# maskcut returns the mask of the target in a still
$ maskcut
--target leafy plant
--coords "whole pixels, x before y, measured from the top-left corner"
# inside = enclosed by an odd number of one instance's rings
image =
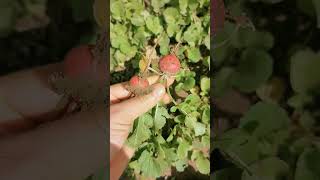
[[[142,79],[154,73],[162,76],[163,84],[168,77],[175,77],[176,83],[166,91],[172,95],[173,103],[168,105],[159,104],[149,112],[137,119],[127,141],[128,145],[136,149],[136,153],[129,165],[129,171],[136,175],[153,178],[174,175],[171,171],[172,166],[181,173],[189,164],[194,165],[196,170],[203,174],[209,174],[210,169],[209,154],[210,111],[209,100],[210,82],[208,75],[210,64],[210,27],[209,0],[194,1],[178,0],[171,1],[167,0],[152,0],[148,1],[134,0],[127,1],[121,0],[111,0],[111,9],[110,37],[111,43],[110,54],[111,72],[119,72],[131,67]]]
[[[320,47],[311,39],[320,33],[312,30],[317,28],[317,5],[314,1],[264,0],[225,0],[226,10],[218,10],[225,13],[226,20],[222,29],[217,31],[213,39],[213,51],[214,65],[213,90],[214,98],[213,102],[216,111],[214,115],[215,119],[213,135],[211,146],[213,154],[220,154],[212,158],[214,166],[213,179],[219,180],[284,179],[320,179],[317,159],[319,158],[319,105],[315,103],[319,99],[320,77],[318,69],[320,60],[318,53]],[[239,16],[243,16],[245,12],[249,21],[237,21]],[[249,24],[252,19],[254,26],[239,26],[239,23]],[[309,24],[303,29],[296,28],[306,22]],[[225,108],[230,102],[236,105],[232,107]],[[215,163],[222,158],[224,163]],[[305,32],[312,32],[308,38]],[[230,108],[243,109],[240,112]],[[300,21],[298,17],[303,17],[304,21]],[[293,11],[298,13],[292,15]]]

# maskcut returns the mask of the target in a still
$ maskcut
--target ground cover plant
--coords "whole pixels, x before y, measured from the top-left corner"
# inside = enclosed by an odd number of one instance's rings
[[[204,174],[196,177],[209,178],[210,165],[209,161],[210,121],[210,107],[209,103],[210,81],[209,75],[210,65],[210,4],[209,0],[144,0],[112,0],[110,8],[111,12],[110,33],[111,46],[110,53],[110,70],[113,78],[112,83],[130,81],[129,88],[136,95],[143,94],[149,85],[145,78],[153,74],[157,74],[161,77],[160,82],[165,83],[168,78],[175,78],[175,83],[166,90],[172,96],[172,103],[168,105],[159,104],[153,109],[136,120],[127,141],[128,146],[137,149],[124,176],[134,178],[154,178],[174,176],[192,166],[198,174]]]
[[[215,15],[223,13],[224,18],[215,17],[220,29],[213,37],[212,51],[213,55],[213,106],[215,110],[213,115],[214,123],[211,142],[212,180],[250,180],[255,179],[264,180],[276,180],[280,179],[293,180],[310,180],[320,179],[319,160],[320,156],[319,121],[319,102],[320,68],[319,45],[316,39],[320,37],[319,28],[319,1],[305,0],[224,0],[225,10],[218,9]],[[222,27],[221,21],[225,22]]]

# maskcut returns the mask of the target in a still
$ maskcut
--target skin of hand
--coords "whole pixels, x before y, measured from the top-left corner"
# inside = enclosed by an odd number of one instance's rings
[[[134,153],[134,149],[133,149],[123,144],[128,136],[130,130],[135,119],[147,112],[151,109],[158,103],[162,103],[166,104],[170,102],[170,98],[166,91],[165,86],[159,83],[155,83],[159,80],[159,76],[153,76],[148,78],[149,84],[151,84],[152,92],[146,95],[136,97],[128,99],[131,93],[124,88],[124,84],[117,84],[110,87],[110,105],[111,103],[110,112],[110,180],[119,179],[122,173],[125,169],[129,161]],[[173,83],[174,79],[169,79],[167,86],[169,86]]]
[[[104,132],[100,125],[107,122],[106,106],[98,107],[93,112],[82,112],[67,116],[62,119],[58,119],[60,112],[57,112],[55,107],[61,97],[51,90],[48,83],[48,76],[54,72],[61,71],[61,64],[52,64],[45,66],[18,72],[7,75],[0,78],[0,148],[0,175],[1,179],[27,179],[40,180],[44,179],[51,180],[62,179],[77,180],[86,178],[89,175],[103,167],[107,167],[108,161],[108,143]]]
[[[106,123],[106,107],[97,108],[95,112],[82,112],[56,121],[60,112],[55,112],[55,107],[58,102],[60,97],[51,90],[46,80],[50,74],[61,69],[61,64],[53,64],[46,66],[11,74],[0,78],[0,148],[0,176],[9,179],[23,179],[29,177],[35,180],[39,179],[64,179],[77,180],[82,179],[104,166],[106,166],[107,158],[107,145],[104,132],[99,125]],[[123,86],[123,84],[117,84],[110,87],[110,163],[111,179],[118,179],[127,165],[130,159],[134,155],[134,150],[122,145],[128,135],[133,122],[136,118],[149,110],[160,101],[166,103],[170,102],[170,98],[165,92],[164,86],[160,84],[153,84],[160,78],[155,76],[148,79],[153,88],[152,92],[144,96],[129,98],[130,94]],[[168,86],[174,81],[170,80]],[[2,136],[8,134],[9,132],[11,136]]]

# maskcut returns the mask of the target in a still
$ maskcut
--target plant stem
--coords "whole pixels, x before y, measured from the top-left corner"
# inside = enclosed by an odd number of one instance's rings
[[[164,74],[162,73],[161,73],[150,67],[147,68],[147,69],[161,76]]]
[[[145,72],[150,68],[151,62],[152,61],[150,57],[151,56],[147,57],[146,57],[148,61],[147,67],[146,68],[143,73],[143,74],[147,73]],[[153,47],[154,51],[155,49],[158,45],[160,40],[162,37],[164,33],[163,31],[158,38],[156,42]]]
[[[170,91],[170,87],[168,85],[168,78],[164,79],[166,80],[165,83],[166,81],[166,86],[167,92],[170,98],[175,105],[175,107],[176,105],[178,109],[185,115],[190,117],[190,115],[179,107],[178,108],[178,104],[172,96]]]

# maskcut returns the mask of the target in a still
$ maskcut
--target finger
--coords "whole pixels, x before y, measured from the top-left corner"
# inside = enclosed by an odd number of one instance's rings
[[[50,112],[54,109],[60,98],[56,93],[52,91],[48,83],[48,79],[49,75],[61,69],[61,64],[52,64],[46,66],[38,67],[31,70],[27,70],[14,73],[8,75],[0,78],[0,93],[3,101],[0,101],[3,105],[0,106],[6,106],[12,110],[9,111],[20,115],[20,118],[27,117],[35,117],[41,114]],[[14,119],[3,119],[1,117],[1,121],[12,121],[19,118],[15,115]],[[5,116],[10,116],[9,114]]]
[[[128,98],[131,94],[131,92],[126,89],[125,86],[127,82],[123,82],[125,83],[119,83],[111,86],[110,89],[110,101],[112,102],[122,100]],[[159,76],[151,76],[147,78],[147,79],[150,85],[154,84],[155,83],[159,80]]]
[[[152,87],[153,91],[147,95],[141,96],[136,97],[111,106],[110,111],[111,116],[114,116],[110,119],[117,119],[122,121],[127,124],[129,123],[131,124],[136,118],[150,110],[153,107],[162,99],[165,94],[165,87],[161,84],[157,84]]]
[[[110,88],[110,101],[113,102],[121,101],[121,100],[129,98],[131,94],[131,92],[126,89],[125,86],[125,84],[128,82],[123,82],[125,83],[121,83],[113,85]],[[155,75],[157,76],[151,76],[146,79],[148,80],[150,85],[152,85],[159,81],[160,77],[161,76]],[[168,81],[167,86],[169,86],[174,83],[174,78],[169,78]]]
[[[162,99],[161,102],[165,104],[169,104],[171,101],[171,99],[169,95],[167,94],[165,94]]]

